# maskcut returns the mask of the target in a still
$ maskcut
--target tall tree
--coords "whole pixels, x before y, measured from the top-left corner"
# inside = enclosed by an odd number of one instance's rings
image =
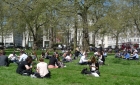
[[[2,43],[2,48],[4,45],[4,37],[7,33],[6,32],[7,30],[5,28],[7,16],[8,13],[7,6],[3,1],[0,1],[0,28],[1,42],[0,43]]]
[[[129,3],[126,4],[128,5],[128,9],[126,10],[128,10],[127,17],[128,15],[131,22],[132,20],[131,26],[132,24],[133,28],[136,28],[140,34],[140,1],[138,0],[129,0],[131,1],[127,0],[129,1],[125,1]]]
[[[97,40],[95,40],[97,36],[98,33],[99,35],[99,30],[102,29],[106,28],[103,26],[105,26],[104,23],[105,25],[104,21],[105,22],[103,18],[104,18],[107,13],[109,7],[108,6],[108,5],[103,4],[108,2],[106,0],[102,0],[101,2],[101,0],[97,2],[92,6],[92,10],[91,8],[89,14],[90,25],[89,28],[91,29],[89,29],[92,33],[92,43],[95,47],[96,41]]]
[[[123,8],[124,4],[122,0],[122,2],[120,1],[121,2],[112,1],[111,4],[108,14],[106,17],[106,21],[107,27],[110,29],[108,30],[112,36],[112,38],[115,38],[116,40],[116,46],[118,46],[119,37],[123,34],[125,33],[126,26],[125,15],[125,9]],[[114,10],[116,11],[113,11]]]
[[[49,12],[46,10],[48,10],[52,7],[52,3],[54,6],[55,4],[54,5],[55,1],[50,1],[38,0],[34,1],[30,0],[32,1],[27,0],[21,1],[12,1],[4,0],[6,3],[13,7],[13,9],[17,9],[17,13],[15,14],[18,18],[19,16],[19,23],[23,23],[22,22],[26,24],[26,29],[30,33],[32,34],[34,43],[34,47],[39,47],[41,42],[39,41],[42,41],[42,36],[43,36],[42,34],[43,30],[43,26],[47,23],[48,19],[51,19],[47,17],[50,17],[45,15]],[[25,29],[25,28],[21,28],[24,29]],[[58,1],[57,2],[58,4]]]

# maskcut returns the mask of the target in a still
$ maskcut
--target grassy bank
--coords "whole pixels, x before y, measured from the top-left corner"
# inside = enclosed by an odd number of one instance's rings
[[[11,66],[7,67],[0,67],[0,85],[139,85],[140,81],[139,79],[140,75],[139,69],[140,67],[140,63],[139,61],[131,60],[127,60],[115,58],[113,54],[109,54],[109,55],[106,59],[106,65],[100,66],[100,69],[101,75],[99,78],[95,78],[94,76],[87,75],[83,75],[80,73],[83,68],[85,67],[89,68],[88,67],[87,65],[81,66],[76,63],[78,63],[78,59],[66,64],[67,67],[66,68],[54,69],[50,69],[52,75],[51,79],[40,79],[32,78],[27,76],[23,76],[16,74],[15,69],[16,71],[17,66],[15,63],[9,65]],[[48,64],[48,60],[44,60],[47,62]],[[93,53],[89,54],[92,55],[92,54]]]

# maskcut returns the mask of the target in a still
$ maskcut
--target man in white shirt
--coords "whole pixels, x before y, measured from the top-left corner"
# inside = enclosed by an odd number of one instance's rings
[[[19,62],[24,61],[26,60],[28,56],[26,55],[24,51],[21,51],[20,54],[21,54],[19,60]]]
[[[10,63],[16,62],[18,59],[16,54],[14,53],[16,52],[14,52],[7,57],[10,59]]]
[[[19,63],[26,60],[28,56],[29,55],[26,55],[24,51],[21,51],[20,53],[19,60],[15,62],[19,65]]]
[[[88,54],[86,52],[85,55],[81,56],[79,63],[81,65],[87,65],[89,61],[87,58]]]

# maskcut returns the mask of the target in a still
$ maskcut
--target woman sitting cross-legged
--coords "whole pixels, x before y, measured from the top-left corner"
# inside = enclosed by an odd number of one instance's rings
[[[50,76],[50,71],[49,71],[47,66],[48,66],[46,62],[45,63],[43,58],[41,58],[40,57],[39,62],[37,65],[36,71],[34,75],[31,75],[31,77],[37,78],[35,77],[40,78],[50,78],[51,74]]]
[[[32,66],[31,65],[32,61],[32,57],[30,56],[29,55],[25,61],[21,61],[18,66],[16,72],[19,74],[29,76],[31,73],[32,75]]]
[[[99,69],[99,64],[97,60],[96,62],[96,58],[93,56],[91,59],[89,67],[92,75],[96,76],[94,77],[99,77],[100,74]]]

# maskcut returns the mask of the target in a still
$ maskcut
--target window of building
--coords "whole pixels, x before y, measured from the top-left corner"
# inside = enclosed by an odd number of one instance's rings
[[[139,43],[139,39],[137,39],[138,44]]]
[[[137,39],[134,39],[134,43],[136,40]]]

